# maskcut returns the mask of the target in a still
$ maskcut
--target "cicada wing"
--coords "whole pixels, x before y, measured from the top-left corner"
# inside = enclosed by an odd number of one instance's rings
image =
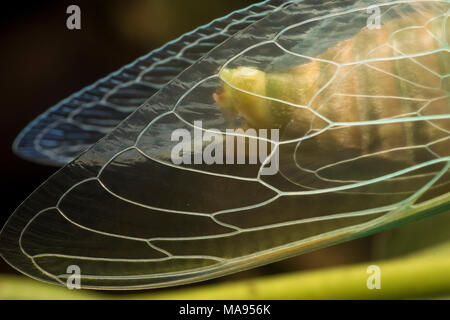
[[[269,14],[215,49],[164,87],[102,140],[50,178],[15,211],[0,234],[1,254],[10,264],[34,278],[63,285],[70,276],[69,266],[78,266],[81,273],[81,286],[86,288],[119,289],[160,287],[200,281],[249,268],[358,237],[414,218],[449,210],[449,117],[446,81],[449,71],[445,62],[448,1],[402,1],[379,4],[382,27],[365,30],[369,1],[360,1],[355,4],[293,3],[282,10]],[[234,161],[239,152],[236,144],[229,149],[222,143],[244,137],[243,162]],[[249,160],[256,151],[250,147],[254,141],[258,141],[258,152],[266,148],[265,157]],[[330,46],[311,51],[315,41],[328,40]],[[398,81],[398,91],[387,94],[393,80]],[[226,152],[233,154],[233,161],[220,161]],[[252,126],[266,133],[251,134]],[[414,79],[418,66],[422,77]],[[389,70],[395,61],[397,71]]]
[[[114,72],[102,79],[63,100],[39,116],[23,129],[16,139],[13,145],[13,151],[20,156],[28,160],[39,163],[60,166],[70,162],[77,156],[108,133],[145,101],[182,71],[187,68],[209,51],[236,33],[258,20],[271,11],[278,10],[287,1],[279,0],[268,0],[234,12],[222,18],[217,19],[208,24],[189,32]]]

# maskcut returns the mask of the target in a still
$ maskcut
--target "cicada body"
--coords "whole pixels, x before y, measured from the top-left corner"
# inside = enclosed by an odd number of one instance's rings
[[[108,135],[48,180],[17,209],[0,234],[1,253],[8,262],[26,274],[45,281],[64,285],[68,278],[67,267],[75,264],[81,271],[81,285],[86,288],[116,289],[161,287],[199,281],[246,269],[359,237],[409,221],[448,210],[450,206],[450,188],[449,21],[449,4],[445,1],[392,1],[371,6],[371,1],[335,4],[281,1],[269,14],[218,46],[160,90]]]
[[[341,42],[315,57],[307,57],[300,52],[289,52],[277,41],[257,46],[233,60],[221,71],[220,76],[225,84],[215,95],[215,100],[222,109],[223,114],[245,119],[245,128],[279,128],[282,133],[282,141],[297,140],[295,156],[301,159],[299,163],[286,164],[285,169],[292,167],[293,171],[286,172],[286,178],[292,182],[294,176],[308,172],[320,175],[319,170],[326,175],[327,184],[319,178],[310,188],[321,187],[334,181],[336,186],[345,181],[390,174],[425,162],[448,157],[450,153],[450,122],[447,118],[449,107],[448,94],[449,90],[448,77],[450,56],[445,47],[445,31],[440,24],[445,17],[437,18],[434,11],[421,10],[404,17],[393,18],[378,29],[365,28],[350,39]],[[274,60],[290,60],[284,71],[260,71],[256,66],[261,65],[262,52],[278,53]],[[263,65],[265,69],[272,68],[273,64]],[[314,154],[323,150],[320,159]],[[410,185],[412,192],[418,188]],[[299,64],[292,66],[296,58]],[[431,176],[435,169],[429,168]],[[302,161],[307,165],[301,166]]]

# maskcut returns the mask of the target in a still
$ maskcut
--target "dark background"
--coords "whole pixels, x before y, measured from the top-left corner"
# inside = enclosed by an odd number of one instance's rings
[[[58,169],[35,164],[21,159],[12,153],[11,146],[14,139],[23,127],[45,110],[76,91],[182,34],[221,16],[259,1],[229,0],[146,0],[46,1],[41,0],[28,3],[19,2],[2,8],[1,31],[2,48],[0,52],[1,88],[1,149],[2,204],[0,214],[2,226],[15,209],[30,193]],[[371,237],[314,252],[228,277],[235,278],[352,263],[368,260],[371,254]],[[66,25],[66,7],[76,3],[81,9],[81,30],[67,30]],[[1,259],[0,272],[17,273]]]

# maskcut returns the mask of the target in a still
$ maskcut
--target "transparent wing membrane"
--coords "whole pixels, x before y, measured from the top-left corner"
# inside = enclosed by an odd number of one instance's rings
[[[268,0],[234,12],[227,16],[213,21],[190,32],[154,51],[74,94],[48,110],[33,121],[19,134],[13,145],[14,152],[25,159],[40,163],[61,166],[71,161],[109,132],[163,86],[213,48],[229,38],[234,34],[260,19],[269,12],[279,10],[288,1],[278,0]]]
[[[102,140],[50,178],[16,210],[0,234],[1,252],[8,263],[34,278],[63,285],[68,278],[67,267],[74,264],[81,268],[81,287],[103,289],[153,288],[200,281],[264,264],[355,238],[450,209],[450,163],[449,44],[450,36],[449,3],[445,1],[411,1],[377,2],[380,25],[367,23],[372,11],[370,1],[314,3],[306,1],[289,5],[271,13],[213,50],[157,93]],[[173,135],[181,129],[188,138],[182,141]],[[265,157],[252,161],[252,156],[265,151]],[[234,141],[230,150],[220,141]],[[237,142],[241,137],[245,147],[239,151]],[[208,152],[218,161],[206,162]],[[265,171],[274,164],[279,164],[274,172]],[[174,161],[174,153],[186,161]],[[230,151],[234,158],[222,160]]]

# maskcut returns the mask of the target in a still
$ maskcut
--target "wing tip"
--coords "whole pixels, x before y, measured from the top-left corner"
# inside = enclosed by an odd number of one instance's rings
[[[11,146],[12,153],[18,157],[24,160],[37,164],[58,167],[62,166],[66,163],[59,161],[55,158],[51,158],[43,154],[34,148],[29,146],[20,146],[24,144],[23,139],[30,124],[23,129],[21,131],[16,137],[13,142]]]

